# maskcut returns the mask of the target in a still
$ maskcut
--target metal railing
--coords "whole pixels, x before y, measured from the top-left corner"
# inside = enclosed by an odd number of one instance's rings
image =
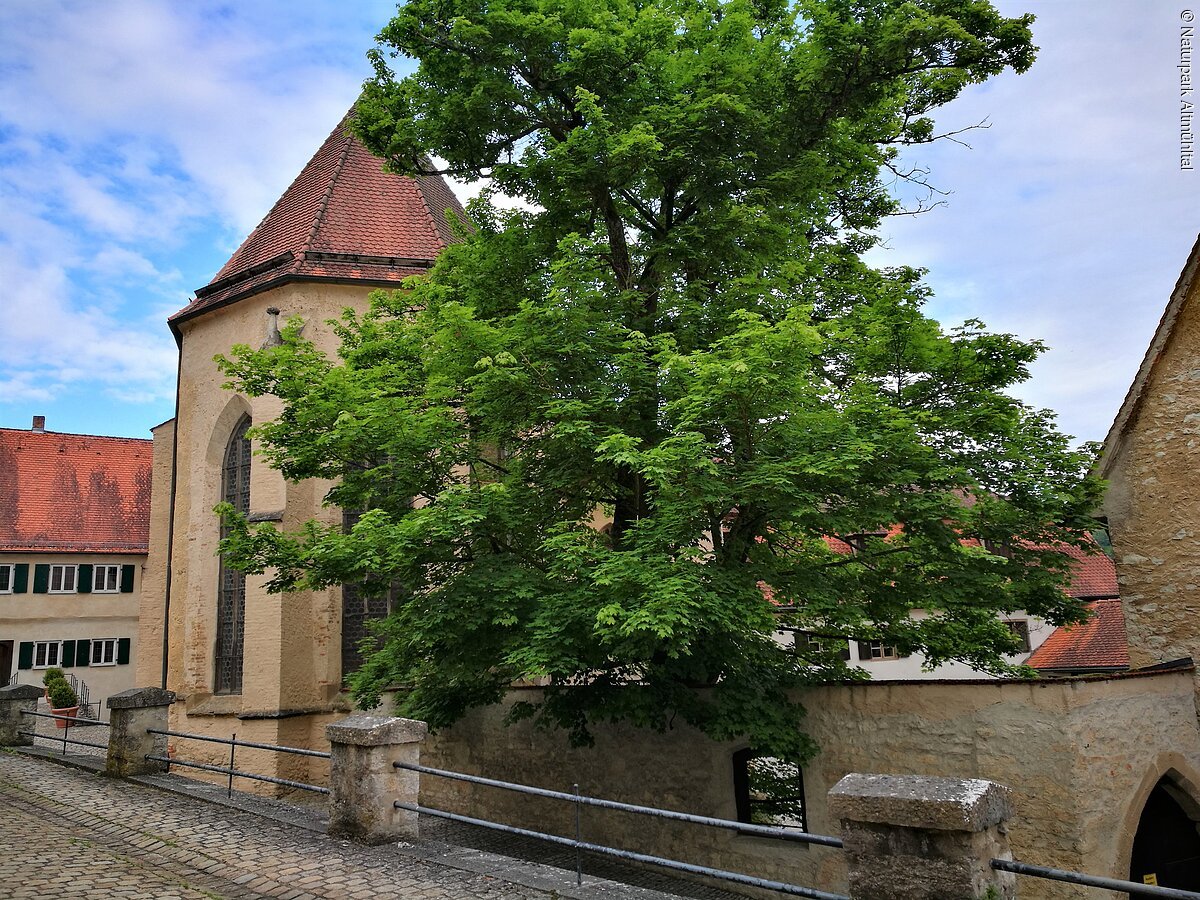
[[[92,709],[90,699],[90,690],[87,684],[77,677],[72,673],[65,673],[65,677],[72,688],[75,692],[78,699],[78,706],[85,716],[92,716]]]
[[[839,848],[843,845],[840,838],[730,820],[696,815],[580,795],[578,785],[573,785],[573,794],[408,763],[393,762],[395,768],[569,802],[575,805],[575,838],[568,838],[398,801],[393,804],[396,808],[565,846],[575,850],[577,884],[582,884],[582,852],[588,852],[714,878],[816,900],[851,900],[843,895],[821,891],[814,888],[776,881],[583,841],[581,835],[581,811],[583,806],[600,807],[659,818],[686,822],[796,842]]]
[[[44,713],[28,710],[21,710],[21,714],[41,718],[53,719],[64,723],[61,736],[46,735],[33,731],[18,730],[17,734],[62,744],[61,755],[66,754],[68,744],[83,746],[104,750],[108,750],[108,743],[101,744],[69,738],[70,729],[73,725],[98,726],[108,727],[109,723],[96,719],[51,713]]]
[[[992,869],[1038,878],[1127,893],[1133,896],[1168,898],[1172,900],[1200,900],[1200,893],[1170,887],[1151,885],[1040,866],[1010,860],[992,859],[991,863]]]
[[[161,729],[147,729],[147,733],[203,742],[226,745],[230,747],[228,767],[177,759],[171,756],[147,754],[145,758],[166,763],[170,766],[180,766],[227,775],[227,796],[232,797],[234,777],[265,782],[321,794],[330,794],[329,788],[299,781],[254,773],[236,769],[236,751],[238,747],[265,750],[302,756],[329,759],[331,753],[301,748],[250,741],[237,740],[235,732],[230,738],[218,738],[205,735]]]
[[[394,762],[393,766],[399,769],[571,803],[575,805],[575,838],[569,838],[398,801],[393,804],[396,808],[547,842],[576,850],[576,883],[582,883],[582,852],[589,852],[715,878],[789,894],[825,900],[849,900],[842,896],[807,887],[779,882],[583,841],[581,835],[581,808],[589,806],[731,830],[741,834],[759,835],[792,842],[839,848],[844,846],[841,838],[650,807],[580,795],[578,785],[573,785],[573,792],[558,791],[409,763]],[[1155,897],[1170,900],[1200,900],[1200,893],[1181,889],[1133,882],[1007,860],[992,859],[991,868],[1020,875],[1122,892],[1134,897]]]

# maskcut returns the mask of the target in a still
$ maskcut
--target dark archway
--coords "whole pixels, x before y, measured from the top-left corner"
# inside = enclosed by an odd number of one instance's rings
[[[1169,778],[1164,777],[1153,788],[1142,811],[1132,849],[1130,872],[1130,881],[1144,883],[1147,875],[1154,875],[1157,885],[1200,892],[1200,810]]]

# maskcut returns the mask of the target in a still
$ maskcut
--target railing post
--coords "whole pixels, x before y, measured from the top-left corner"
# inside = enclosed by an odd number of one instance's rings
[[[21,713],[36,711],[38,699],[43,696],[44,690],[33,685],[11,684],[0,688],[0,746],[28,746],[33,744],[33,738],[18,734],[18,730],[36,731],[36,719]]]
[[[167,739],[165,735],[149,734],[147,729],[166,729],[168,725],[168,710],[175,700],[175,694],[171,691],[151,687],[130,689],[111,696],[106,700],[109,711],[109,743],[106,766],[106,775],[124,777],[167,771],[168,765],[160,761],[146,759],[147,754],[166,756]]]
[[[326,726],[326,734],[331,745],[330,778],[329,834],[351,838],[370,844],[378,844],[417,837],[417,813],[394,808],[394,801],[418,803],[419,773],[395,768],[393,762],[419,764],[421,743],[428,732],[425,722],[401,718],[373,716],[359,713]]]
[[[1012,812],[1007,787],[981,779],[851,774],[840,780],[828,794],[830,815],[840,820],[852,900],[1012,900],[1016,897],[1015,876],[991,869],[992,858],[1011,859],[1006,823]]]

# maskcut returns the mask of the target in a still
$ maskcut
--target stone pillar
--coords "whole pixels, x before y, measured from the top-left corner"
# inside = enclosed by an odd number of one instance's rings
[[[395,768],[393,762],[420,764],[420,745],[427,733],[426,723],[409,719],[375,716],[359,713],[326,726],[326,734],[331,744],[329,834],[352,838],[372,845],[417,837],[417,813],[394,808],[394,801],[418,803],[419,773]]]
[[[992,858],[1011,859],[1006,823],[1012,812],[1007,788],[987,780],[932,777],[850,774],[840,780],[828,794],[830,816],[840,820],[849,874],[850,895],[857,900],[1012,900],[1016,896],[1015,875],[991,869]]]
[[[43,696],[44,690],[34,685],[18,684],[0,688],[0,746],[27,746],[33,744],[33,738],[17,734],[21,730],[32,732],[36,731],[36,718],[21,713],[36,711],[38,699]]]
[[[159,688],[131,688],[107,698],[106,704],[110,712],[109,725],[110,731],[106,775],[123,777],[167,771],[169,764],[145,758],[147,754],[167,756],[167,737],[163,735],[149,734],[147,728],[168,729],[168,710],[175,701],[175,693]]]

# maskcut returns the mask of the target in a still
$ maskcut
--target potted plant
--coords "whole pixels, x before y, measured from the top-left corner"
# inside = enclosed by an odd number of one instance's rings
[[[63,679],[53,680],[47,684],[51,715],[75,717],[78,711],[79,705],[78,697],[74,689]],[[54,719],[58,728],[67,728],[67,721],[63,719]]]
[[[60,681],[66,682],[65,675],[62,669],[57,667],[50,667],[45,672],[43,678],[44,691],[46,700],[49,701],[50,697],[49,687],[53,682]]]

